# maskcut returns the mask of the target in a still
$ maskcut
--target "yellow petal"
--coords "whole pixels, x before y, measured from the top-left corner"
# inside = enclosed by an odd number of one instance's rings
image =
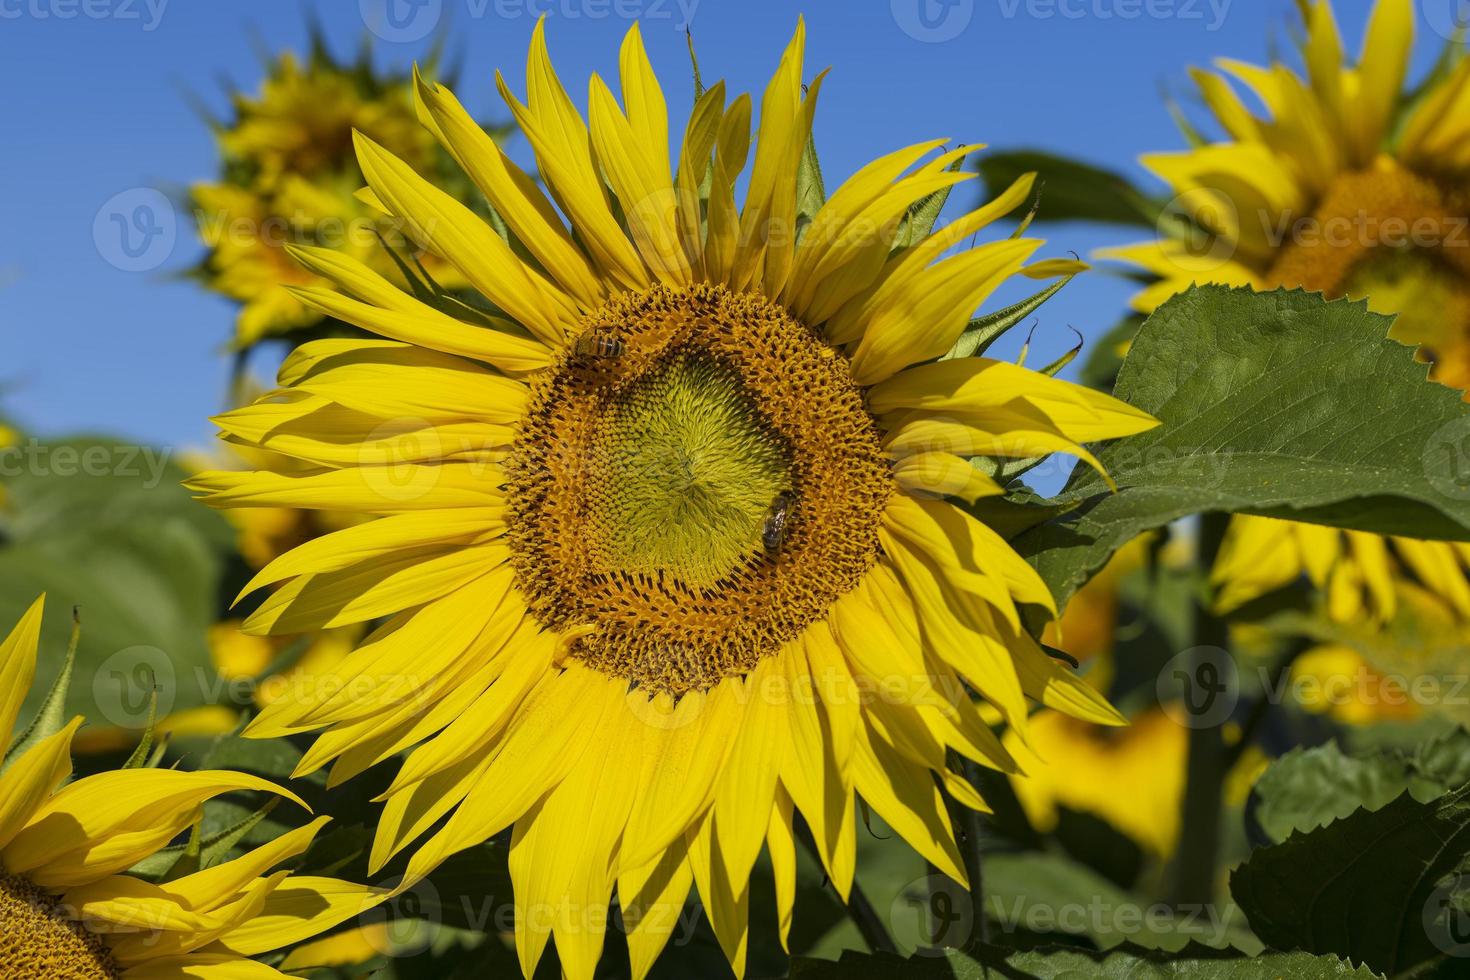
[[[29,692],[34,675],[38,642],[45,597],[43,595],[34,601],[0,646],[0,738],[7,747],[21,706]]]
[[[526,267],[494,230],[466,207],[418,175],[401,160],[356,130],[354,136],[358,161],[369,183],[395,215],[406,221],[414,237],[453,263],[483,295],[540,339],[549,343],[559,342],[570,323],[559,307],[572,305],[570,300],[537,272]]]
[[[623,921],[626,929],[633,980],[643,980],[679,926],[693,880],[691,868],[681,842],[680,846],[668,847],[661,856],[641,867],[626,869],[619,874],[617,886]]]
[[[258,777],[233,772],[136,769],[106,772],[83,778],[61,789],[39,808],[25,827],[0,852],[0,858],[9,872],[22,874],[45,887],[68,886],[102,878],[131,866],[191,824],[201,803],[218,795],[243,789],[281,795],[305,807],[294,794]]]
[[[534,180],[516,166],[477,122],[473,120],[448,88],[424,81],[415,71],[416,90],[443,135],[444,145],[493,205],[520,241],[565,290],[589,310],[598,307],[605,298],[606,289]]]
[[[337,925],[372,909],[389,895],[387,890],[325,877],[293,875],[271,891],[259,913],[235,927],[220,938],[220,945],[239,954],[253,956],[288,946],[319,935]]]
[[[72,771],[71,756],[71,741],[82,720],[79,715],[60,731],[38,742],[17,758],[0,775],[0,851],[4,848],[29,821],[41,804],[70,777]]]

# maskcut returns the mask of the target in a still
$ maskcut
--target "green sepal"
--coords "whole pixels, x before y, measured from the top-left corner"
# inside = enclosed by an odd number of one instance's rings
[[[73,608],[73,625],[66,655],[60,671],[30,724],[18,735],[8,748],[0,765],[0,772],[4,771],[10,763],[39,742],[61,731],[66,722],[65,706],[73,673],[75,660],[80,638],[81,625],[79,609]]]

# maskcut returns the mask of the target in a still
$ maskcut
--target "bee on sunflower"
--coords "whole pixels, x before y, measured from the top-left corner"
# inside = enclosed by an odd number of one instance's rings
[[[1096,464],[1082,443],[1147,431],[1156,420],[1118,400],[987,356],[951,356],[978,306],[1014,274],[1051,279],[1074,263],[1028,262],[1043,242],[1019,236],[948,253],[1028,199],[1031,178],[937,230],[913,216],[968,176],[955,166],[977,148],[929,141],[875,159],[809,212],[807,145],[824,74],[803,86],[805,28],[800,24],[763,96],[752,138],[752,99],[717,84],[699,94],[672,167],[666,102],[635,25],[620,50],[621,101],[594,75],[586,121],[554,73],[541,23],[532,35],[524,103],[499,76],[500,91],[533,151],[545,189],[515,165],[445,87],[416,80],[423,122],[485,194],[501,221],[492,225],[365,133],[355,139],[369,199],[483,294],[479,303],[401,289],[350,253],[299,247],[292,254],[336,288],[292,288],[299,301],[378,336],[305,343],[283,363],[278,391],[216,420],[228,439],[294,458],[308,471],[210,472],[189,483],[212,506],[348,509],[374,518],[303,545],[266,566],[251,586],[281,585],[244,624],[251,633],[296,632],[384,619],[318,696],[271,703],[247,729],[256,738],[320,732],[298,772],[329,766],[334,784],[407,752],[387,793],[370,858],[374,870],[410,848],[405,885],[456,853],[509,829],[518,956],[530,976],[551,938],[567,977],[592,976],[616,890],[635,977],[647,974],[694,888],[736,973],[744,971],[752,867],[763,847],[771,854],[783,942],[792,924],[798,813],[835,888],[846,898],[854,882],[857,798],[951,878],[966,880],[940,788],[976,810],[986,803],[950,765],[951,753],[1006,772],[1016,766],[971,699],[972,691],[1023,733],[1031,702],[1110,725],[1123,721],[1100,695],[1047,654],[1022,625],[1021,606],[1057,614],[1046,584],[966,503],[1003,491],[972,458],[1069,453]],[[750,163],[743,208],[735,187]]]
[[[1376,312],[1397,315],[1390,336],[1418,348],[1418,357],[1432,364],[1430,378],[1460,390],[1470,386],[1470,123],[1470,63],[1461,44],[1453,42],[1430,76],[1412,92],[1405,85],[1413,44],[1415,9],[1410,0],[1377,0],[1369,18],[1361,56],[1348,64],[1330,0],[1299,0],[1306,31],[1300,49],[1305,75],[1280,62],[1269,68],[1222,59],[1217,71],[1193,70],[1200,97],[1223,135],[1214,141],[1193,132],[1191,150],[1143,155],[1143,165],[1166,182],[1176,196],[1165,218],[1183,218],[1184,233],[1098,253],[1142,268],[1158,278],[1133,298],[1134,308],[1146,314],[1195,283],[1301,288],[1335,298],[1365,299]],[[1460,617],[1470,617],[1470,546],[1373,535],[1253,516],[1234,517],[1212,574],[1224,612],[1305,577],[1323,591],[1329,615],[1338,622],[1381,623],[1395,616],[1403,586],[1418,582]],[[1255,96],[1266,109],[1264,116],[1252,111],[1236,84]]]
[[[198,233],[209,250],[197,273],[208,288],[240,303],[233,346],[242,350],[266,338],[321,325],[323,314],[293,297],[288,287],[322,285],[322,281],[290,258],[286,245],[318,244],[344,250],[384,275],[404,281],[379,242],[403,243],[402,230],[354,196],[363,183],[353,150],[353,132],[363,132],[421,171],[449,173],[450,163],[415,117],[409,77],[375,72],[368,49],[352,64],[339,64],[317,38],[305,63],[288,51],[267,64],[267,75],[258,95],[234,94],[232,119],[212,120],[222,159],[221,180],[194,185],[191,194]],[[425,268],[447,287],[461,285],[452,268],[425,256]]]
[[[0,645],[0,732],[9,747],[0,770],[0,965],[11,980],[163,980],[173,978],[287,977],[258,957],[310,940],[374,906],[384,892],[334,879],[271,870],[302,855],[328,818],[319,818],[237,858],[200,866],[170,842],[198,824],[207,800],[242,791],[262,792],[301,803],[291,792],[244,773],[131,767],[72,779],[71,745],[84,719],[77,717],[51,731],[38,721],[9,739],[34,676],[44,599],[38,599]]]

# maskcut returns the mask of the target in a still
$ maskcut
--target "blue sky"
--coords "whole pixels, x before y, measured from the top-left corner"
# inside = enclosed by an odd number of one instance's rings
[[[149,443],[183,447],[207,444],[207,416],[222,407],[233,307],[180,276],[201,254],[187,223],[174,221],[168,202],[194,181],[209,178],[218,163],[210,133],[188,105],[185,90],[223,110],[222,79],[254,91],[261,77],[253,36],[269,50],[302,49],[306,35],[306,6],[281,0],[0,0],[0,410],[38,434],[104,430]],[[877,153],[933,136],[1066,151],[1139,176],[1138,152],[1178,146],[1179,140],[1158,96],[1165,84],[1182,91],[1186,67],[1219,55],[1259,60],[1292,19],[1291,0],[822,0],[805,6],[776,0],[319,0],[313,5],[327,35],[340,52],[351,53],[370,21],[379,35],[376,52],[380,64],[404,66],[423,54],[431,27],[447,28],[450,49],[464,54],[458,94],[483,118],[497,116],[492,70],[499,65],[521,91],[525,48],[537,12],[549,13],[550,43],[562,77],[576,92],[590,70],[615,77],[616,51],[631,16],[638,16],[675,113],[687,110],[689,70],[683,28],[694,34],[706,80],[724,77],[734,89],[760,91],[801,11],[809,23],[808,69],[834,68],[823,90],[815,132],[829,187]],[[1077,280],[1045,309],[1037,342],[1040,358],[1069,346],[1068,324],[1091,337],[1115,323],[1125,305],[1128,283],[1098,273]],[[111,199],[154,204],[161,249],[135,261],[120,252]],[[1137,239],[1136,229],[1050,227],[1050,255]],[[1420,55],[1430,56],[1434,36],[1423,13],[1444,21],[1450,0],[1426,0],[1422,11]],[[1338,4],[1344,31],[1355,46],[1369,2]]]

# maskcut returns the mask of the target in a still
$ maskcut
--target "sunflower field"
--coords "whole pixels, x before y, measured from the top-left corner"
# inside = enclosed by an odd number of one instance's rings
[[[0,980],[459,980],[466,977],[1240,980],[1470,978],[1470,7],[1460,0],[900,0],[862,4],[657,0],[375,0],[306,7],[148,0],[0,0],[0,78],[9,83],[0,265],[0,868]]]

